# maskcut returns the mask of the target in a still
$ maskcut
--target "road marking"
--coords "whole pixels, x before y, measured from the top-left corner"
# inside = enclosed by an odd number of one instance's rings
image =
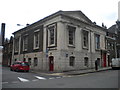
[[[48,78],[51,79],[56,79],[54,78]]]
[[[2,82],[2,84],[7,84],[9,82]]]
[[[70,75],[66,76],[62,76],[63,78],[66,77],[74,77],[72,76],[68,76]]]
[[[38,76],[34,76],[38,79],[46,80],[46,78]]]
[[[58,78],[63,78],[61,77],[55,77]]]
[[[23,82],[29,82],[29,80],[19,77],[18,78],[19,80]]]
[[[64,75],[64,73],[55,73],[51,74],[47,74],[50,75],[54,75],[52,76],[57,75]]]
[[[34,81],[38,81],[38,79],[34,79],[36,80],[31,80]]]
[[[11,83],[19,83],[19,81],[14,81]]]

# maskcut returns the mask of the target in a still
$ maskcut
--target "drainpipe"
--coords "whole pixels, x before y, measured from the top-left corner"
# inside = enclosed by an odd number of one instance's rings
[[[92,40],[91,33],[92,31],[90,29],[90,54],[91,64],[91,68],[93,68],[92,59]]]
[[[19,54],[18,52],[19,57],[19,61],[20,61],[20,57],[21,45],[21,36],[20,34],[19,41]]]
[[[117,58],[117,47],[116,49],[117,45],[116,40],[115,42],[115,58]]]
[[[12,60],[11,65],[13,63],[14,59],[14,50],[15,52],[14,47],[15,38],[13,38],[13,44],[12,55]]]

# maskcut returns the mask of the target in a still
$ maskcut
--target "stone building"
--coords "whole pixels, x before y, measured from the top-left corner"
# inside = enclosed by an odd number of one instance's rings
[[[2,61],[2,65],[5,66],[10,66],[11,64],[12,59],[12,55],[13,43],[13,37],[11,36],[10,40],[6,39],[4,43],[3,52],[2,59],[3,57]]]
[[[108,30],[109,31],[107,32],[112,34],[110,35],[113,39],[114,38],[115,43],[114,48],[114,52],[111,53],[111,56],[114,56],[112,58],[120,58],[120,21],[116,21],[116,24],[112,25]],[[108,42],[111,43],[113,42]],[[115,54],[116,55],[114,55],[114,54]]]
[[[100,67],[107,67],[108,65],[107,53],[106,48],[106,41],[105,37],[106,33],[106,29],[97,25],[94,23],[85,15],[80,11],[59,11],[55,13],[36,22],[13,33],[14,35],[13,47],[13,51],[12,62],[16,61],[17,60],[27,61],[31,64],[31,69],[37,70],[56,71],[79,70],[77,69],[87,69],[94,68],[95,64],[95,60],[98,60],[99,66]]]

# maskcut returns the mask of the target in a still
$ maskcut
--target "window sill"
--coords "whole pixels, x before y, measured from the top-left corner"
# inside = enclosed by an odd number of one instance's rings
[[[26,49],[22,50],[25,52],[28,50]]]
[[[54,44],[50,44],[52,45],[48,45],[48,48],[56,47],[56,45]]]
[[[15,53],[18,53],[18,51],[15,51]]]
[[[95,49],[96,51],[100,51],[100,49]]]
[[[34,48],[34,50],[39,49],[39,47],[35,47],[37,48]]]
[[[68,47],[75,48],[75,45],[70,45],[69,43]]]
[[[83,47],[83,49],[88,50],[88,47]]]

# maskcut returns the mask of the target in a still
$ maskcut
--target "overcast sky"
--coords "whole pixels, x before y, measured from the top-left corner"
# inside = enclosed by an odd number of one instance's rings
[[[31,24],[43,18],[60,10],[66,11],[81,10],[88,18],[94,22],[94,20],[97,24],[97,25],[101,26],[103,22],[108,28],[114,24],[118,18],[118,3],[120,0],[0,0],[0,23],[6,23],[6,31],[5,35],[8,39],[12,34],[12,33],[20,29],[21,28],[25,27],[26,23]],[[17,26],[17,24],[20,24],[24,26]]]

